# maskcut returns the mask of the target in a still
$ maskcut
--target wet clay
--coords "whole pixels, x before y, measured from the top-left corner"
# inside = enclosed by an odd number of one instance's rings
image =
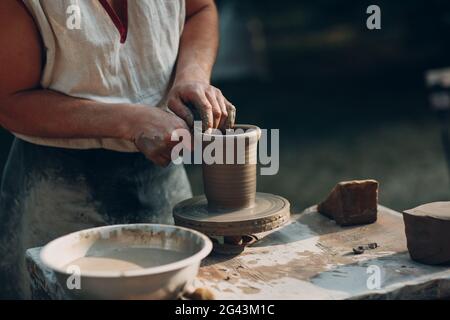
[[[374,180],[355,180],[353,181],[347,181],[338,183],[331,192],[327,199],[318,205],[318,211],[322,214],[336,221],[336,223],[342,226],[346,226],[364,224],[369,224],[375,222],[377,218],[378,192],[378,182]]]
[[[408,250],[412,259],[421,263],[434,265],[437,264],[450,264],[450,202],[436,202],[423,205],[413,209],[404,211],[403,217],[404,219]]]
[[[136,248],[130,247],[128,248],[115,249],[100,253],[97,255],[81,257],[69,263],[64,267],[76,266],[80,268],[82,274],[85,272],[99,271],[110,272],[122,272],[149,268],[169,264],[186,258],[191,255],[189,253],[155,248]]]
[[[234,132],[216,133],[202,132],[203,150],[203,155],[209,155],[211,149],[216,151],[214,155],[216,162],[208,162],[204,159],[202,167],[203,171],[204,195],[185,200],[176,205],[173,210],[174,221],[176,225],[187,227],[202,232],[208,236],[220,238],[222,241],[215,241],[213,250],[217,252],[218,248],[227,247],[227,251],[238,253],[243,251],[244,247],[251,243],[244,241],[246,237],[255,234],[273,230],[282,226],[289,222],[290,214],[290,204],[286,199],[270,194],[256,192],[257,160],[257,147],[262,131],[254,125],[234,125]],[[236,250],[229,250],[230,246]]]
[[[258,127],[249,125],[235,125],[234,130],[241,130],[242,133],[232,134],[211,134],[203,133],[207,138],[208,142],[203,139],[203,151],[213,143],[221,147],[220,158],[222,163],[214,163],[212,164],[202,163],[204,190],[208,203],[209,209],[239,209],[252,207],[255,203],[257,167],[257,146],[260,135],[260,130]],[[239,150],[243,151],[240,155]]]

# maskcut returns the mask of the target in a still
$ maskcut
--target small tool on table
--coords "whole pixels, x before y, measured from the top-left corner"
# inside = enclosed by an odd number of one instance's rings
[[[378,244],[376,243],[369,243],[369,244],[357,246],[358,247],[353,248],[353,252],[355,255],[362,254],[367,250],[369,250],[374,249],[378,247]]]

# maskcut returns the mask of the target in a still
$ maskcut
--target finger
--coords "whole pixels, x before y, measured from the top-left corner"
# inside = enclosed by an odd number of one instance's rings
[[[189,127],[193,127],[194,123],[194,118],[193,114],[189,108],[178,98],[173,98],[169,99],[168,104],[169,109],[173,112],[179,117],[184,120]]]
[[[183,147],[184,148],[190,151],[192,150],[192,136],[190,128],[180,127],[175,129],[171,132],[171,137],[169,141],[167,141],[167,146],[171,149],[170,151],[177,145],[181,143]]]
[[[170,162],[172,161],[171,154],[172,147],[169,147],[169,146],[165,148],[164,151],[162,151],[159,155],[160,157],[165,159],[166,161]]]
[[[211,90],[205,92],[205,94],[209,101],[212,107],[213,123],[213,128],[216,129],[218,128],[221,120],[222,112],[220,105],[217,99],[215,89],[209,89]]]
[[[156,153],[159,147],[155,141],[153,141],[149,138],[142,134],[135,142],[135,144],[138,150],[144,154],[147,158],[151,158],[152,155]]]
[[[213,128],[214,123],[213,119],[212,106],[211,104],[204,94],[200,94],[202,95],[197,96],[195,100],[191,102],[195,105],[195,106],[199,113],[202,121],[203,129],[205,131],[210,128]]]
[[[226,99],[225,100],[228,115],[225,126],[226,129],[234,128],[236,119],[236,109],[234,105]]]
[[[164,167],[168,166],[172,162],[171,155],[171,151],[174,145],[179,142],[171,141],[170,137],[154,136],[153,135],[151,139],[142,133],[135,143],[136,146],[139,151],[144,154],[145,157],[157,165]],[[178,118],[180,123],[186,125],[183,120]],[[188,128],[184,129],[189,133]],[[177,117],[172,115],[170,116]]]
[[[170,150],[173,148],[168,145],[166,145],[162,147],[150,158],[156,164],[163,167],[167,167],[170,163],[172,161],[171,159],[171,155]]]
[[[170,122],[173,128],[172,127],[172,131],[178,129],[184,129],[188,131],[190,130],[190,128],[184,119],[183,119],[177,115],[172,113],[169,112],[171,111],[167,111],[167,116],[171,118],[167,121]]]
[[[152,162],[153,162],[157,165],[162,167],[166,167],[171,163],[171,159],[166,157],[167,156],[162,155],[158,155],[154,157],[153,156]]]
[[[226,104],[225,99],[220,90],[218,90],[217,99],[221,109],[222,114],[219,125],[218,129],[222,130],[226,129],[226,122],[228,117],[228,113]]]
[[[160,156],[160,150],[164,148],[163,138],[154,137],[151,139],[142,134],[137,140],[135,144],[138,150],[149,160],[153,162],[158,165],[164,165],[167,161]]]

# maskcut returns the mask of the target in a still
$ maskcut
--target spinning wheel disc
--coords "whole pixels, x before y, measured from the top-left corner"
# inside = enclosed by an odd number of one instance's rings
[[[269,231],[279,227],[289,221],[290,213],[290,204],[285,198],[271,194],[261,193],[256,193],[256,201],[253,207],[244,209],[225,211],[227,210],[209,210],[207,206],[207,200],[205,196],[198,196],[184,201],[176,205],[173,211],[174,219],[176,225],[192,228],[209,236],[222,236],[245,235],[259,233]]]

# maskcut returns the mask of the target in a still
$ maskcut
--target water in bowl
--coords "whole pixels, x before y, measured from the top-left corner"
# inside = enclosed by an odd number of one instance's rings
[[[137,248],[129,247],[105,251],[94,255],[90,255],[78,258],[69,263],[65,267],[66,269],[72,266],[76,266],[80,269],[81,273],[86,272],[112,272],[123,272],[160,266],[172,263],[186,258],[191,255],[187,252],[181,252],[173,250],[154,248]]]

